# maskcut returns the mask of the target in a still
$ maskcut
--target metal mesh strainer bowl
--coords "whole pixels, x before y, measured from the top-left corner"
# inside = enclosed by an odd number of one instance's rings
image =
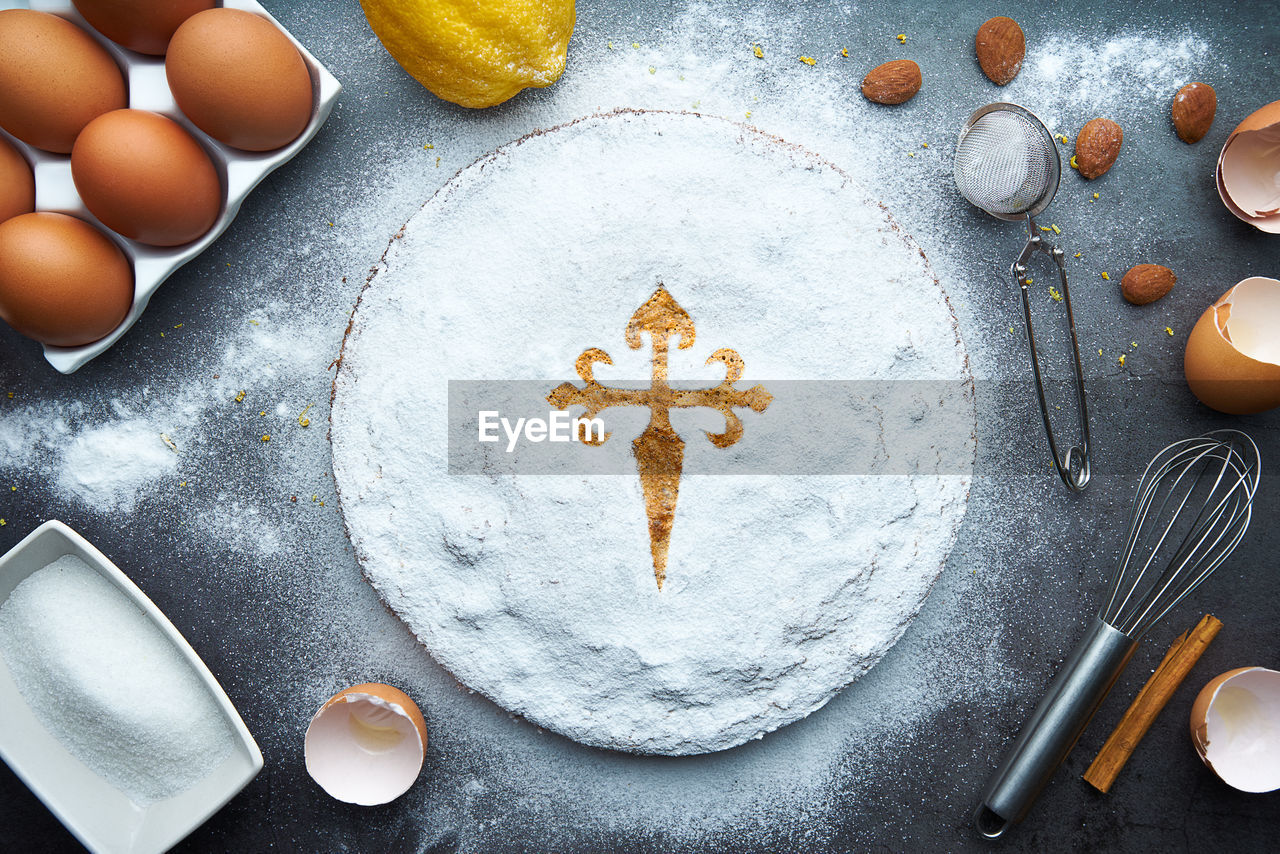
[[[1010,269],[1021,292],[1032,365],[1046,435],[1057,471],[1067,487],[1075,491],[1083,490],[1090,478],[1088,417],[1083,375],[1062,249],[1048,245],[1035,226],[1034,217],[1045,210],[1056,194],[1061,176],[1061,163],[1054,139],[1040,119],[1019,105],[995,102],[974,112],[962,128],[956,150],[954,172],[959,191],[971,203],[1003,221],[1025,221],[1028,235],[1024,248]],[[1045,252],[1056,264],[1060,279],[1060,295],[1065,307],[1072,348],[1080,442],[1061,454],[1049,413],[1032,320],[1027,264],[1036,251]]]
[[[972,115],[961,133],[955,159],[955,179],[962,195],[974,205],[1001,219],[1016,220],[1042,212],[1055,196],[1060,181],[1060,161],[1056,146],[1048,130],[1036,117],[1017,105],[1000,103],[986,106]]]

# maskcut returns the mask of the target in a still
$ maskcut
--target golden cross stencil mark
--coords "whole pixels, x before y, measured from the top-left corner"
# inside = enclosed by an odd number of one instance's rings
[[[748,407],[757,413],[766,410],[773,398],[760,384],[744,391],[733,387],[741,376],[745,362],[734,349],[720,348],[709,357],[706,364],[718,361],[725,365],[725,379],[716,387],[697,389],[674,389],[668,384],[668,348],[671,337],[679,335],[678,349],[687,349],[695,343],[695,328],[691,317],[660,284],[652,296],[633,314],[626,328],[625,341],[632,350],[642,347],[641,333],[649,333],[652,349],[652,382],[648,389],[628,389],[605,386],[593,379],[594,363],[613,364],[609,354],[594,347],[583,352],[576,361],[576,371],[585,384],[580,388],[567,381],[552,391],[546,399],[561,411],[577,404],[585,408],[585,418],[592,418],[611,406],[648,406],[652,413],[647,427],[632,443],[642,487],[648,524],[653,568],[660,591],[665,578],[669,543],[675,516],[685,443],[670,425],[669,412],[672,408],[711,407],[725,416],[725,430],[721,434],[704,431],[711,442],[721,449],[735,444],[743,435],[743,424],[733,408]],[[597,446],[608,439],[610,432],[595,440],[582,424],[580,440]]]

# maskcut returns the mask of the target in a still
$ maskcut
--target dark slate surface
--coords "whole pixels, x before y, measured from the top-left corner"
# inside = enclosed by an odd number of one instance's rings
[[[1107,233],[1089,235],[1089,222],[1060,201],[1059,220],[1097,250],[1104,242],[1143,248],[1177,269],[1182,282],[1162,310],[1179,335],[1164,345],[1156,367],[1141,374],[1092,368],[1098,481],[1081,497],[1068,496],[1043,470],[1035,414],[1024,397],[996,390],[982,409],[983,478],[945,574],[915,627],[893,655],[912,657],[931,679],[948,680],[980,647],[994,642],[1017,676],[997,697],[956,701],[876,756],[871,784],[864,773],[836,776],[831,799],[812,807],[822,833],[805,833],[804,820],[736,836],[732,831],[674,839],[642,828],[626,833],[529,809],[496,792],[464,793],[456,770],[468,766],[446,733],[432,743],[423,780],[407,797],[387,807],[361,809],[328,801],[301,769],[301,731],[315,699],[344,682],[317,664],[316,685],[284,684],[294,634],[325,634],[295,599],[276,596],[263,567],[245,567],[233,584],[165,571],[174,560],[188,567],[236,567],[237,555],[186,541],[161,501],[129,516],[99,515],[60,498],[33,472],[9,474],[23,489],[0,497],[1,551],[45,518],[63,518],[135,576],[221,678],[266,754],[267,768],[239,797],[179,846],[179,851],[860,850],[1273,851],[1280,835],[1280,795],[1246,796],[1221,785],[1189,750],[1185,721],[1194,691],[1212,675],[1235,666],[1280,664],[1275,477],[1266,477],[1247,542],[1199,598],[1153,633],[1025,824],[1007,841],[991,845],[967,826],[971,808],[1004,743],[1018,728],[1093,608],[1113,557],[1133,483],[1144,462],[1166,441],[1216,426],[1242,426],[1251,432],[1274,467],[1280,450],[1276,415],[1220,418],[1198,406],[1180,382],[1180,343],[1203,307],[1245,275],[1280,273],[1280,240],[1250,232],[1223,211],[1205,175],[1231,126],[1260,103],[1279,97],[1280,10],[1272,3],[1041,3],[1016,10],[998,4],[877,3],[857,10],[821,3],[803,11],[817,43],[840,31],[850,44],[903,30],[924,67],[964,70],[964,74],[926,74],[927,90],[902,113],[913,129],[949,140],[960,119],[995,90],[979,86],[970,72],[971,33],[990,14],[1015,13],[1031,38],[1054,32],[1175,31],[1190,25],[1226,67],[1218,82],[1219,118],[1205,141],[1188,155],[1171,133],[1133,140]],[[381,139],[475,120],[472,114],[435,102],[376,48],[355,3],[269,3],[270,9],[346,84],[342,103],[318,139],[249,198],[238,220],[213,249],[181,271],[162,290],[137,328],[114,350],[73,377],[57,375],[39,358],[38,349],[0,329],[0,387],[22,399],[100,400],[103,386],[122,378],[162,377],[177,360],[199,360],[240,317],[234,290],[251,286],[251,272],[223,272],[224,261],[267,251],[290,238],[292,221],[330,217],[342,187],[378,175]],[[1220,637],[1156,723],[1111,796],[1097,795],[1078,778],[1171,639],[1211,609],[1227,622]],[[611,786],[635,769],[767,767],[782,752],[847,712],[845,695],[811,718],[764,740],[712,757],[674,762],[593,752],[517,721],[476,697],[450,701],[513,742],[537,742]],[[0,769],[0,849],[53,853],[78,848],[58,822],[7,769]],[[1112,289],[1078,286],[1077,312],[1086,351],[1130,337],[1131,316]],[[578,40],[658,31],[674,13],[660,3],[608,9],[582,3]],[[1009,302],[999,318],[962,304],[959,314],[966,338],[992,341],[993,359],[1017,368],[1026,360],[1019,340],[1005,334],[1016,315]],[[997,259],[1014,247],[1013,228],[982,217],[952,197],[950,239],[998,246]],[[240,495],[279,501],[279,487],[255,473],[256,456],[230,443],[222,476]],[[316,560],[341,551],[341,526],[335,515],[318,524]],[[154,344],[156,332],[187,321],[190,348],[177,354]],[[337,279],[322,255],[294,254],[297,277]],[[400,664],[347,677],[416,683]],[[545,93],[527,93],[501,109],[506,118],[539,104]],[[974,280],[1000,270],[963,259],[956,264]],[[1063,119],[1074,126],[1091,115],[1086,104]],[[438,692],[448,680],[422,655]],[[921,239],[932,256],[947,251],[946,241]],[[359,270],[377,257],[347,259],[341,270]],[[928,213],[912,206],[899,213],[907,223]],[[371,593],[358,605],[376,613]]]

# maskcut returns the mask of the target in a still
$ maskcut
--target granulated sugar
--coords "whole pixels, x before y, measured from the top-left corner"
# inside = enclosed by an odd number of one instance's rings
[[[230,754],[236,737],[207,689],[162,632],[112,584],[76,556],[68,554],[25,578],[0,605],[0,652],[24,700],[47,728],[75,757],[142,807],[177,795],[208,774]]]

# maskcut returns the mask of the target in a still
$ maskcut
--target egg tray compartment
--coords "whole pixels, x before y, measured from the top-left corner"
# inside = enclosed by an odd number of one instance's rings
[[[341,88],[339,82],[255,0],[226,0],[218,5],[255,13],[272,22],[298,48],[312,81],[312,117],[299,137],[287,145],[269,152],[247,152],[222,144],[198,129],[178,108],[167,83],[163,57],[148,56],[124,49],[93,29],[66,0],[35,0],[16,6],[57,14],[83,29],[109,52],[126,77],[129,107],[161,113],[182,125],[209,154],[219,174],[224,196],[219,215],[208,232],[196,240],[177,247],[156,247],[130,240],[110,230],[89,212],[76,190],[71,174],[70,157],[37,149],[0,130],[0,134],[14,145],[33,167],[36,189],[36,210],[70,214],[95,224],[124,251],[134,272],[134,301],[124,320],[108,336],[86,345],[75,347],[43,346],[45,359],[61,373],[70,374],[111,347],[139,319],[159,286],[177,269],[202,252],[228,228],[246,197],[267,175],[297,154],[316,134],[332,110]],[[0,2],[0,8],[8,8],[16,4]]]

